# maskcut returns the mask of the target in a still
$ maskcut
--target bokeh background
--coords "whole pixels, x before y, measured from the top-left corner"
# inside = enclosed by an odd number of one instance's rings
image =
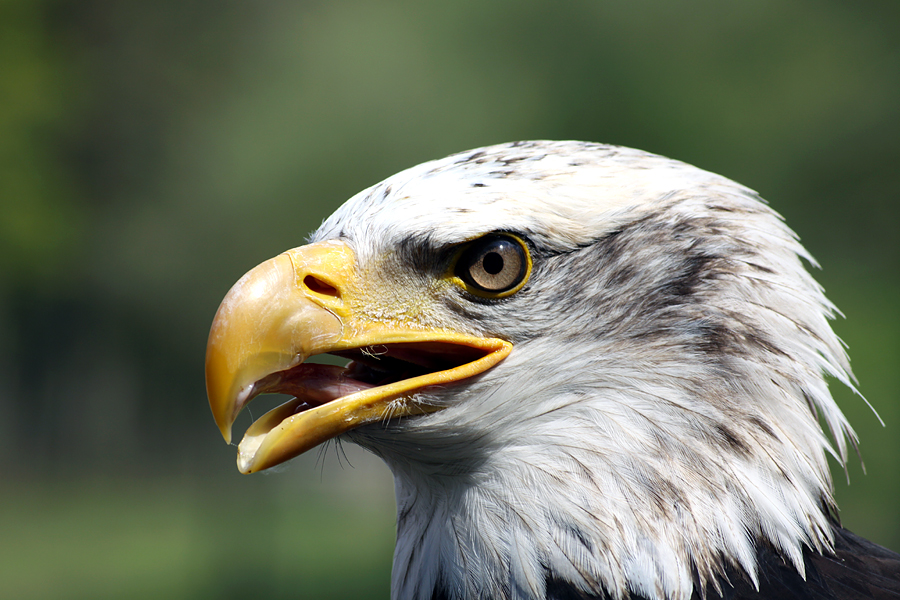
[[[754,187],[783,214],[824,268],[817,276],[846,317],[834,326],[848,345],[861,391],[882,416],[884,428],[862,400],[834,383],[834,393],[859,433],[867,474],[852,457],[848,477],[836,466],[836,491],[847,527],[900,551],[900,121],[900,4],[895,0],[576,1],[484,0],[425,2],[174,0],[2,0],[0,12],[0,454],[0,598],[386,598],[394,533],[392,483],[384,466],[351,448],[308,456],[272,475],[240,476],[234,467],[235,449],[222,443],[205,401],[203,362],[207,330],[219,301],[236,278],[260,261],[297,244],[346,197],[405,167],[478,145],[533,138],[593,140],[633,146],[685,160]]]

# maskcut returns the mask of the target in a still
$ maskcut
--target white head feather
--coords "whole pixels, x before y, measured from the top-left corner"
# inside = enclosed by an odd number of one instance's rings
[[[667,158],[623,148],[575,142],[523,142],[474,150],[408,169],[351,198],[313,236],[314,241],[340,237],[355,249],[361,270],[372,280],[402,282],[399,301],[372,309],[372,316],[501,337],[514,343],[513,353],[495,368],[463,385],[431,390],[419,398],[447,408],[426,416],[354,430],[349,437],[383,457],[395,474],[399,521],[393,585],[395,598],[428,599],[438,590],[449,598],[542,598],[554,580],[588,593],[688,600],[696,587],[714,586],[727,567],[757,580],[756,544],[769,543],[802,573],[804,546],[819,550],[831,546],[832,491],[826,452],[844,460],[853,431],[831,397],[823,373],[853,387],[844,349],[827,322],[835,310],[799,260],[813,261],[779,217],[754,192],[727,179]],[[433,285],[427,254],[498,230],[526,238],[534,257],[534,271],[523,290],[499,302],[472,302],[459,291]],[[821,415],[837,446],[833,451],[819,424]]]

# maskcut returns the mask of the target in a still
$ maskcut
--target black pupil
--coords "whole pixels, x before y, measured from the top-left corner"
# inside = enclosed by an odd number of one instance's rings
[[[490,252],[484,256],[482,265],[486,273],[493,275],[500,273],[502,271],[504,263],[502,256],[496,252]]]

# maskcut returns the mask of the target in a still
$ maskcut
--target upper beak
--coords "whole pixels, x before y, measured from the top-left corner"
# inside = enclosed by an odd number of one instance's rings
[[[219,306],[210,331],[206,360],[206,383],[211,410],[226,442],[230,442],[232,425],[241,409],[260,392],[287,391],[299,397],[269,412],[251,425],[239,447],[238,465],[241,472],[255,472],[283,462],[337,435],[366,423],[438,410],[412,401],[412,395],[426,386],[459,381],[490,369],[510,353],[511,345],[504,340],[471,336],[444,329],[429,329],[400,321],[376,321],[362,316],[367,299],[361,290],[354,252],[341,241],[328,241],[292,249],[252,269],[233,286]],[[311,356],[324,353],[346,352],[374,345],[402,346],[407,355],[411,352],[444,353],[453,359],[441,363],[445,368],[377,386],[359,382],[334,368],[298,367]]]

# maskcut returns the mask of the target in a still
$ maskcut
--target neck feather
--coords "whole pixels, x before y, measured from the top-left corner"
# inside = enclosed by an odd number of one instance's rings
[[[545,413],[525,419],[519,431],[505,430],[504,438],[458,439],[458,446],[448,443],[442,447],[439,469],[426,452],[406,452],[406,445],[385,456],[394,473],[398,508],[398,542],[394,560],[393,589],[395,598],[429,599],[439,590],[448,598],[546,598],[547,581],[561,581],[586,594],[614,598],[637,596],[653,600],[690,598],[695,589],[716,589],[723,574],[738,572],[757,585],[756,550],[765,543],[802,573],[804,547],[822,550],[831,546],[830,485],[822,449],[810,453],[780,440],[777,432],[759,429],[756,436],[727,432],[713,415],[695,415],[695,422],[679,424],[659,410],[655,398],[631,399],[625,412],[618,397],[605,402],[575,395],[544,404]]]

